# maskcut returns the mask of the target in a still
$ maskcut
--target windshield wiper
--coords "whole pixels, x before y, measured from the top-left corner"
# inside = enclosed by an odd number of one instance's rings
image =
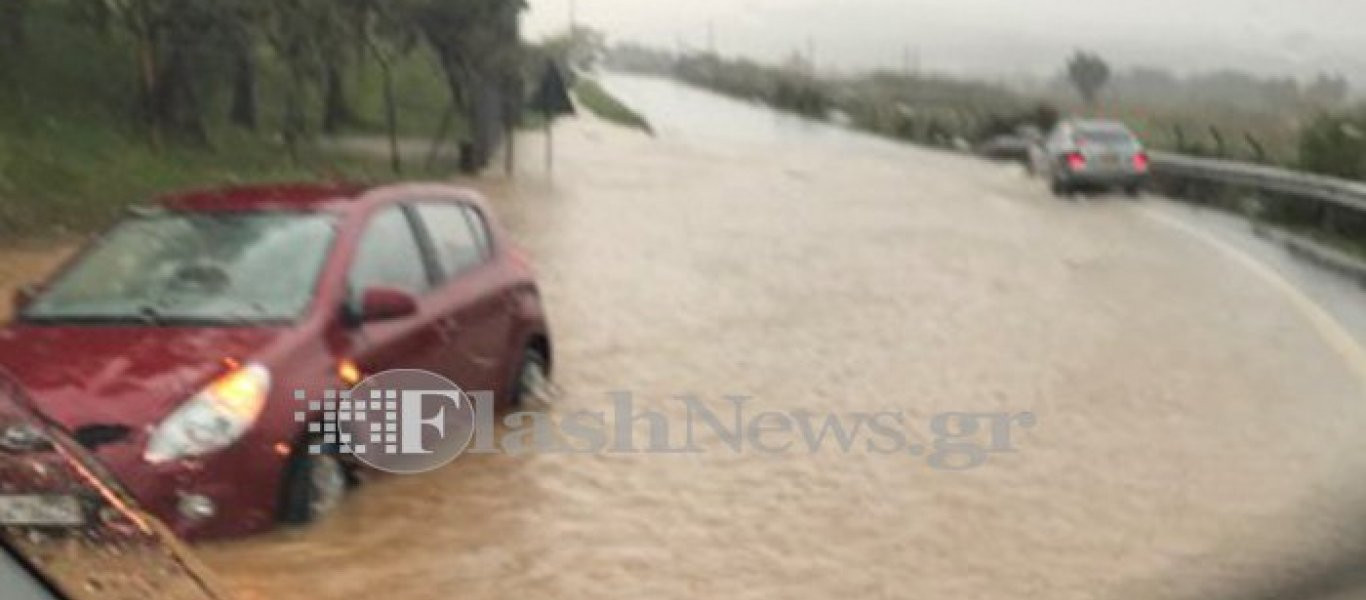
[[[155,327],[197,326],[206,327],[221,326],[232,327],[275,325],[293,322],[297,316],[273,314],[257,302],[247,308],[209,315],[185,314],[167,311],[164,303],[148,302],[137,305],[126,312],[99,314],[23,312],[17,318],[28,323],[55,325],[133,325]]]
[[[142,305],[138,307],[137,315],[147,324],[156,326],[162,324],[164,320],[161,310],[152,305]]]

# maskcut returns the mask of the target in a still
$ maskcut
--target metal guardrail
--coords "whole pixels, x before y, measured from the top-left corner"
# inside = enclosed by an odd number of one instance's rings
[[[1366,183],[1316,175],[1280,168],[1219,159],[1201,158],[1163,152],[1150,152],[1152,174],[1159,176],[1172,176],[1246,187],[1299,197],[1309,198],[1366,214]]]

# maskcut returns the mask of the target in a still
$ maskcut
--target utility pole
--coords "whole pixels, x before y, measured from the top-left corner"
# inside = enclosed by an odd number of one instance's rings
[[[707,27],[708,43],[709,53],[714,56],[718,56],[716,40],[716,29],[714,20],[708,20]]]
[[[815,38],[809,35],[807,41],[808,51],[807,55],[808,65],[812,75],[813,75],[818,71],[817,66],[816,43]]]
[[[569,30],[571,34],[576,33],[578,26],[577,0],[569,0],[568,7],[569,5]]]

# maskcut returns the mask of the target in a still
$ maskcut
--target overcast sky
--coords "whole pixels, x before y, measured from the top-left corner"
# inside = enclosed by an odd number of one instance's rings
[[[714,24],[717,47],[724,54],[778,60],[812,43],[821,66],[854,69],[901,67],[908,54],[926,69],[999,77],[1016,71],[1045,76],[1058,71],[1066,55],[1078,47],[1097,51],[1120,66],[1144,64],[1170,67],[1183,72],[1231,67],[1263,73],[1305,75],[1324,70],[1347,73],[1361,89],[1366,83],[1366,0],[576,0],[580,22],[605,31],[612,41],[637,41],[670,48],[680,43],[705,48],[709,23]],[[531,10],[524,23],[532,39],[567,27],[570,0],[530,0]]]

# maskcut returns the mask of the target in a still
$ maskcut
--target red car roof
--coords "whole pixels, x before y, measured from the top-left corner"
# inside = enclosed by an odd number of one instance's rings
[[[283,184],[257,185],[218,188],[178,193],[162,197],[157,201],[160,205],[173,210],[200,212],[270,210],[303,210],[316,209],[331,203],[354,200],[370,190],[371,186],[348,183],[287,183]]]

